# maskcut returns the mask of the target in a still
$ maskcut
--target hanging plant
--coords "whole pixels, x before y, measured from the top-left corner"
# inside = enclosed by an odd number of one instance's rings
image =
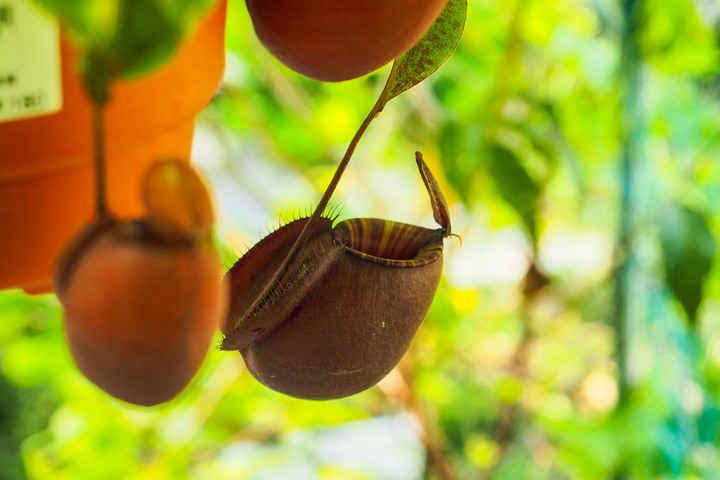
[[[360,139],[372,121],[389,101],[425,79],[440,67],[457,46],[464,26],[467,4],[465,0],[450,0],[432,27],[416,45],[395,61],[383,91],[351,142],[328,187],[311,217],[294,221],[271,234],[245,254],[228,273],[232,296],[229,315],[222,327],[225,337],[221,348],[240,352],[252,374],[265,385],[288,395],[312,399],[328,399],[350,395],[368,388],[384,377],[400,360],[427,312],[438,284],[442,267],[443,239],[451,233],[449,212],[439,186],[418,152],[416,161],[430,197],[435,219],[441,228],[435,230],[378,219],[354,219],[344,221],[333,227],[332,220],[322,215]]]

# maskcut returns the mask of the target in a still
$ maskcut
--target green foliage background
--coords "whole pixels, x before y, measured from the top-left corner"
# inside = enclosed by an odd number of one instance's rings
[[[291,399],[263,388],[244,370],[239,354],[212,351],[196,381],[177,399],[153,410],[129,407],[100,392],[74,369],[62,337],[61,312],[53,296],[31,297],[17,291],[0,293],[0,479],[72,479],[243,478],[402,479],[720,479],[720,268],[714,260],[720,224],[720,85],[718,73],[718,8],[715,2],[696,0],[471,0],[466,32],[455,54],[434,76],[389,104],[366,133],[334,199],[343,219],[366,215],[432,226],[432,215],[413,161],[413,151],[421,150],[446,192],[458,238],[447,240],[445,275],[432,308],[403,363],[378,386],[347,399],[319,403]],[[347,144],[383,86],[389,67],[359,80],[325,85],[293,74],[270,57],[255,38],[242,1],[229,2],[226,77],[220,93],[199,118],[194,157],[214,188],[219,212],[218,236],[229,264],[280,220],[305,213],[320,196]]]

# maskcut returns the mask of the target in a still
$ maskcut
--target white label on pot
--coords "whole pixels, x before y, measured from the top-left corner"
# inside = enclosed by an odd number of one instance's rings
[[[37,8],[28,0],[0,0],[0,122],[54,113],[62,109],[62,95],[59,28],[58,23],[53,17]]]

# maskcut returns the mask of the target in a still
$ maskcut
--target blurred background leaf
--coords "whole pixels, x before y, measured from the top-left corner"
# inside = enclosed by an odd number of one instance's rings
[[[184,35],[216,0],[184,0],[171,2],[160,0],[79,0],[71,2],[60,0],[33,0],[57,16],[72,33],[84,54],[82,69],[86,82],[97,95],[104,96],[108,85],[113,79],[139,76],[156,68],[172,56]]]
[[[698,309],[702,300],[703,286],[706,278],[711,269],[716,252],[716,240],[708,225],[708,219],[700,213],[687,207],[671,204],[659,211],[659,236],[662,248],[667,282],[671,290],[680,303],[691,322],[695,321]]]

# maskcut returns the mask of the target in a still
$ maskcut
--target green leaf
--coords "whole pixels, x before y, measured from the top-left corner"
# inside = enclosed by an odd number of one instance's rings
[[[503,146],[496,144],[489,147],[489,171],[495,181],[500,195],[518,214],[528,229],[533,241],[537,240],[537,232],[536,221],[540,192],[540,187],[528,173],[515,153]]]
[[[478,157],[471,153],[473,149],[469,139],[474,135],[468,135],[468,128],[455,120],[450,120],[439,129],[435,142],[439,149],[445,177],[461,199],[466,205],[470,203],[472,187],[478,167]]]
[[[701,302],[703,285],[712,265],[713,260],[716,254],[716,240],[708,225],[708,218],[701,213],[684,206],[673,204],[661,211],[659,227],[660,231],[659,237],[662,250],[667,284],[674,295],[680,303],[691,322],[695,321],[698,309]]]
[[[382,105],[414,86],[418,84],[431,75],[448,59],[458,45],[463,32],[467,15],[467,0],[449,0],[435,22],[424,36],[409,50],[395,61],[385,87],[377,104]]]
[[[153,0],[35,0],[61,20],[67,27],[84,52],[82,68],[88,89],[93,98],[101,102],[105,102],[108,84],[117,78],[134,77],[148,72],[159,66],[173,55],[182,38],[216,0],[183,0],[177,1]]]

